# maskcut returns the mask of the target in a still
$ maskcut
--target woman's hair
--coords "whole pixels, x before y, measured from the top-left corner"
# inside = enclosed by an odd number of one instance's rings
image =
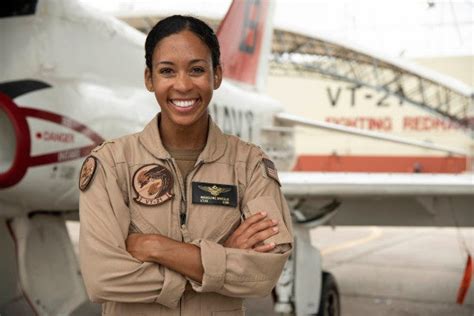
[[[215,69],[220,63],[220,46],[215,32],[204,22],[196,18],[189,16],[173,15],[158,22],[150,31],[147,36],[145,44],[145,53],[146,65],[151,71],[152,67],[152,58],[154,49],[161,40],[166,37],[180,32],[184,30],[190,31],[202,40],[210,50],[212,59],[212,65]]]

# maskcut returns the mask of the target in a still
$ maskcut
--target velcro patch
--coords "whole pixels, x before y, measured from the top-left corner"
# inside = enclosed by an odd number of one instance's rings
[[[96,158],[92,156],[88,156],[84,161],[81,168],[79,179],[79,188],[81,191],[85,191],[87,189],[91,182],[94,176],[97,166],[97,162]]]
[[[273,162],[270,160],[266,158],[263,158],[262,161],[264,165],[267,176],[275,180],[281,186],[278,175],[277,170]]]
[[[217,184],[200,182],[192,182],[192,204],[204,204],[219,205],[233,207],[237,207],[237,187],[234,185]]]
[[[152,206],[161,204],[171,199],[174,195],[172,192],[174,180],[170,171],[163,166],[156,164],[150,164],[143,166],[136,171],[133,177],[133,188],[137,195],[134,199],[136,202],[143,205]]]

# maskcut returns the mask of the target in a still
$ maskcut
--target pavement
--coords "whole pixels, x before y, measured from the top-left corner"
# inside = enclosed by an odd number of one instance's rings
[[[323,268],[334,274],[338,283],[341,296],[342,315],[360,316],[373,315],[457,315],[474,315],[474,282],[472,282],[463,305],[456,304],[457,293],[463,274],[467,257],[463,243],[474,253],[474,228],[436,228],[374,227],[320,227],[311,231],[312,243],[319,248],[323,256]],[[275,315],[272,310],[270,298],[247,301],[247,314],[252,316]]]

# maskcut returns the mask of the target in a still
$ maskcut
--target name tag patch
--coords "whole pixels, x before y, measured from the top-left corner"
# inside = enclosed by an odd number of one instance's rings
[[[237,207],[237,187],[234,185],[216,184],[212,183],[196,182],[192,182],[192,204],[203,204],[220,205],[232,207]]]

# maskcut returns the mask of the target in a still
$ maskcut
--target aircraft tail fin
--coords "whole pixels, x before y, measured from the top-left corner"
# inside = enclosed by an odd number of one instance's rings
[[[273,23],[272,23],[274,7],[274,2],[267,0],[245,0],[247,1],[234,0],[231,5],[224,19],[219,27],[217,34],[221,47],[221,55],[224,77],[255,87],[259,91],[263,90],[268,72],[268,63],[272,40],[273,30]]]

